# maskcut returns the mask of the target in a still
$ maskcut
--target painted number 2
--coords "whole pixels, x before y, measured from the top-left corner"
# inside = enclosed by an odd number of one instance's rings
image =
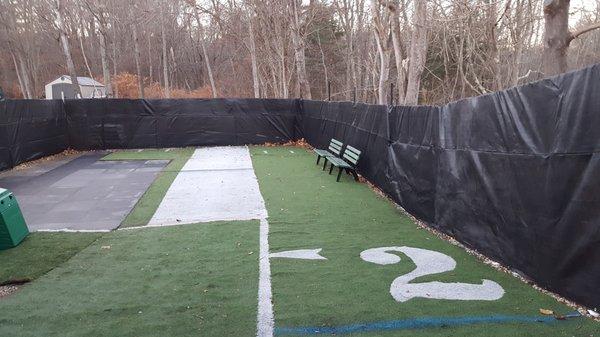
[[[437,274],[454,270],[457,262],[449,256],[435,251],[424,249],[403,246],[401,247],[382,247],[369,249],[361,252],[360,256],[364,261],[382,265],[395,264],[402,260],[399,256],[389,252],[402,252],[416,264],[416,269],[395,279],[390,286],[390,293],[397,302],[404,302],[417,297],[435,299],[462,300],[483,300],[490,301],[500,299],[504,294],[504,290],[498,283],[484,278],[480,284],[429,282],[421,283],[409,283],[413,280],[421,276]]]

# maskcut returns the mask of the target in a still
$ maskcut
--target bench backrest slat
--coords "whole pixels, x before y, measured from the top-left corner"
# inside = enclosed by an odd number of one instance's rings
[[[361,151],[349,145],[348,145],[345,150],[342,158],[355,165],[356,165],[360,157]]]
[[[337,140],[332,138],[330,143],[329,146],[329,151],[339,156],[341,152],[343,145],[340,141]]]

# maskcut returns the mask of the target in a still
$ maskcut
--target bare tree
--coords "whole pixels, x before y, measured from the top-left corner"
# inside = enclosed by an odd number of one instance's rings
[[[589,25],[573,32],[569,31],[569,16],[570,0],[544,0],[545,33],[544,42],[544,51],[543,56],[544,74],[547,76],[567,71],[567,54],[570,43],[581,35],[596,29],[600,28],[600,22]]]
[[[204,39],[204,31],[202,21],[201,21],[198,9],[195,3],[192,4],[194,14],[198,28],[198,39],[201,46],[204,61],[206,66],[212,93],[213,98],[217,98],[217,91],[209,58]]]
[[[415,10],[413,16],[413,32],[411,40],[409,65],[408,72],[408,80],[404,104],[409,105],[414,105],[418,104],[419,93],[422,74],[425,66],[427,51],[427,4],[426,0],[415,0]]]
[[[68,70],[71,80],[74,93],[76,97],[81,97],[81,93],[79,84],[73,60],[70,49],[66,28],[64,21],[65,13],[65,7],[64,0],[54,0],[56,20],[56,24],[59,31],[59,36],[63,52],[65,57]]]
[[[389,12],[382,7],[378,0],[372,0],[371,7],[373,18],[374,34],[379,60],[378,100],[377,100],[378,104],[387,104],[387,87],[389,79],[392,37],[389,24],[390,18]]]
[[[169,74],[168,61],[167,46],[165,30],[165,25],[164,21],[165,21],[164,15],[166,15],[166,10],[164,14],[161,18],[160,21],[162,54],[163,72],[164,90],[164,94],[165,98],[170,98]]]
[[[401,104],[435,104],[493,91],[539,79],[546,74],[552,74],[600,62],[600,0],[590,0],[577,7],[564,0],[543,1],[527,0],[236,0],[132,0],[127,2],[115,0],[1,0],[0,6],[0,68],[0,83],[9,97],[35,98],[41,96],[44,84],[65,73],[102,75],[110,96],[133,97],[299,97],[322,99],[327,96],[327,83],[331,81],[333,98],[388,104],[391,82],[396,88],[393,94]],[[62,4],[61,20],[57,20],[57,4]],[[419,8],[424,8],[424,25],[420,21]],[[69,62],[65,53],[64,42],[68,43]]]
[[[294,48],[294,52],[298,82],[301,97],[308,99],[312,99],[310,85],[307,76],[306,68],[305,47],[304,34],[302,33],[300,20],[302,0],[292,0],[289,9],[292,41]]]

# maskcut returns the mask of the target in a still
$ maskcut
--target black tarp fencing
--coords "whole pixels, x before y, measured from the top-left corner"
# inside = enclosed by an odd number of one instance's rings
[[[0,102],[0,170],[11,168],[21,163],[61,152],[67,148],[68,140],[66,135],[67,125],[63,106],[61,101],[43,100],[5,100]]]
[[[600,307],[600,143],[600,64],[582,70],[499,92],[454,102],[440,107],[386,107],[349,103],[302,101],[300,122],[304,137],[314,146],[324,147],[333,137],[364,151],[358,170],[414,216],[486,255],[521,272],[542,286],[580,303],[593,307]]]
[[[0,104],[0,169],[66,149],[97,149],[255,144],[286,141],[304,138],[313,146],[324,147],[334,137],[363,151],[358,170],[414,216],[486,255],[525,274],[539,284],[577,302],[594,307],[600,306],[600,239],[600,64],[582,70],[484,96],[465,99],[442,106],[392,107],[346,102],[242,99],[136,100],[115,99],[51,101],[8,101]]]
[[[148,100],[111,99],[91,100],[66,100],[65,107],[68,123],[68,133],[71,147],[78,149],[100,149],[224,145],[258,144],[268,142],[285,142],[297,138],[296,121],[298,101],[281,99],[202,99]]]

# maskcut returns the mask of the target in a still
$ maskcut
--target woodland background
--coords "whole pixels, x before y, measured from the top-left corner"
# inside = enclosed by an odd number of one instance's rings
[[[92,77],[106,84],[111,97],[132,98],[245,97],[327,99],[329,82],[331,99],[386,104],[438,104],[502,89],[591,64],[600,62],[600,0],[537,0],[186,0],[0,0],[0,84],[9,98],[42,98],[45,84],[62,75]]]

